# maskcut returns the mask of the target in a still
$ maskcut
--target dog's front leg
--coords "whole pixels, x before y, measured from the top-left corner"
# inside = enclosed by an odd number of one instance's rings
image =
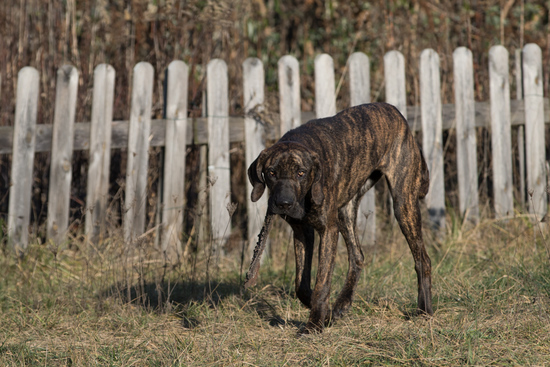
[[[294,234],[295,257],[296,261],[296,271],[295,288],[297,297],[307,308],[311,308],[311,298],[312,294],[311,285],[311,270],[314,242],[314,229],[310,226],[301,223],[297,224],[291,223]]]
[[[338,228],[335,220],[330,222],[332,224],[326,227],[324,231],[320,231],[319,262],[314,290],[311,299],[311,311],[308,322],[302,333],[306,334],[313,333],[322,332],[329,309],[329,302],[331,281],[335,260],[338,236]]]

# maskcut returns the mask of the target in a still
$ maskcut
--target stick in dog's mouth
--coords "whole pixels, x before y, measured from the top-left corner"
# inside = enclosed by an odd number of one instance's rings
[[[274,215],[268,211],[266,214],[264,221],[264,224],[258,236],[258,241],[254,249],[253,256],[250,265],[249,270],[246,276],[244,286],[245,289],[255,285],[257,281],[258,271],[259,273],[260,262],[261,256],[265,248],[268,235],[272,224],[272,220]]]

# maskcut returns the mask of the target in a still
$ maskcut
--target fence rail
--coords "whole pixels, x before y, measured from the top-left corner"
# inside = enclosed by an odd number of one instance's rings
[[[188,117],[182,121],[187,121],[185,128],[186,132],[186,145],[208,145],[207,117]],[[118,149],[127,148],[128,140],[128,121],[116,120],[111,123],[112,138],[111,143],[111,149]],[[53,125],[44,124],[36,125],[35,138],[35,153],[51,151]],[[174,119],[152,119],[151,124],[151,133],[149,143],[149,147],[164,147],[166,140],[166,124]],[[74,126],[74,151],[90,149],[90,122],[76,122]],[[244,126],[245,116],[229,116],[229,142],[233,143],[245,141]],[[475,128],[491,128],[490,102],[475,102]],[[525,109],[523,100],[510,100],[511,120],[511,127],[525,126]],[[0,131],[0,154],[12,154],[14,126],[1,126]],[[445,103],[442,107],[442,130],[448,130],[456,127],[455,114],[456,114],[455,105]],[[407,110],[409,127],[414,131],[422,131],[421,120],[421,106],[407,106]],[[548,98],[543,98],[544,113],[543,120],[545,124],[550,124],[550,102]],[[273,140],[280,135],[278,127],[266,129],[265,134],[266,139]],[[300,121],[306,122],[317,117],[313,111],[304,111],[299,113]]]
[[[216,250],[230,234],[230,178],[229,147],[231,142],[245,142],[245,162],[249,165],[270,139],[275,139],[289,129],[313,118],[333,115],[336,111],[336,94],[333,60],[328,54],[320,54],[315,61],[315,112],[300,112],[300,86],[298,61],[288,54],[279,60],[280,125],[268,128],[260,118],[264,101],[264,70],[260,59],[250,58],[243,63],[243,94],[246,117],[229,117],[227,66],[223,60],[214,59],[207,66],[207,117],[189,118],[187,114],[187,89],[188,67],[181,61],[173,61],[166,70],[165,119],[151,120],[151,112],[154,69],[149,63],[135,65],[129,121],[112,121],[115,72],[109,65],[100,65],[95,68],[91,123],[74,123],[78,75],[74,67],[64,66],[58,71],[53,125],[36,125],[39,74],[34,68],[26,67],[19,72],[14,127],[0,127],[0,154],[12,154],[9,195],[8,233],[10,245],[22,254],[28,243],[34,153],[51,151],[50,187],[48,197],[47,236],[57,242],[63,241],[68,229],[72,153],[76,150],[90,150],[85,214],[86,220],[85,231],[89,240],[95,241],[103,235],[108,201],[110,151],[124,147],[128,152],[123,221],[126,242],[131,242],[145,233],[145,205],[149,147],[165,146],[164,157],[161,248],[171,260],[176,261],[182,253],[181,237],[184,207],[185,146],[190,144],[207,145],[209,229]],[[423,132],[423,148],[431,174],[430,191],[426,200],[431,221],[438,227],[444,227],[445,207],[442,131],[456,128],[459,201],[459,212],[475,221],[479,218],[476,140],[475,127],[490,128],[493,159],[494,211],[497,218],[511,215],[513,210],[511,127],[521,126],[517,145],[523,147],[523,130],[527,141],[525,157],[520,149],[520,176],[517,181],[533,195],[529,210],[542,218],[547,209],[545,140],[544,123],[550,123],[550,101],[542,96],[542,58],[539,46],[529,43],[516,57],[516,73],[522,71],[522,88],[524,99],[510,100],[508,52],[503,46],[494,46],[489,52],[490,102],[474,102],[472,53],[462,46],[454,51],[455,104],[441,105],[439,57],[432,49],[423,50],[420,60],[420,106],[405,106],[405,59],[397,50],[384,55],[386,101],[397,106],[408,120],[411,129]],[[369,57],[357,51],[349,58],[350,99],[352,105],[370,102]],[[369,193],[361,204],[360,226],[367,228],[365,238],[370,242],[376,237],[374,193]],[[267,204],[265,199],[247,206],[249,242],[259,232]]]

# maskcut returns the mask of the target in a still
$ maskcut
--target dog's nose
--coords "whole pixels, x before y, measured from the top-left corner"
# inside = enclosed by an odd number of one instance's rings
[[[293,204],[291,200],[288,200],[284,199],[279,201],[275,204],[281,209],[284,210],[289,210],[292,205]]]

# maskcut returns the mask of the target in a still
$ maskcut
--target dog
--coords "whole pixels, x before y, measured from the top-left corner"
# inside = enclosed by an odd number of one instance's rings
[[[429,173],[421,150],[410,131],[407,121],[394,106],[384,103],[372,103],[349,108],[332,117],[313,120],[288,132],[270,148],[263,150],[247,171],[252,186],[251,201],[256,202],[263,194],[267,185],[269,190],[268,211],[244,287],[255,285],[261,255],[273,215],[280,215],[293,229],[296,263],[295,289],[297,297],[307,307],[311,309],[308,322],[299,333],[304,334],[322,332],[324,327],[341,316],[350,306],[365,260],[357,237],[356,221],[360,199],[376,182],[385,177],[393,199],[394,214],[408,243],[414,259],[418,283],[418,308],[421,313],[432,315],[431,286],[431,263],[423,242],[419,201],[427,194],[429,186]],[[339,232],[346,243],[349,260],[349,268],[344,285],[330,311],[329,298]],[[311,290],[311,270],[314,245],[314,230],[319,234],[319,259],[315,285]]]

